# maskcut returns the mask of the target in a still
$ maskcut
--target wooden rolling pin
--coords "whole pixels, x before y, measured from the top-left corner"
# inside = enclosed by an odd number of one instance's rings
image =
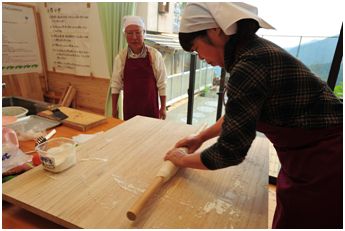
[[[137,199],[136,201],[128,211],[127,214],[127,218],[132,221],[136,220],[137,216],[144,207],[146,203],[150,198],[161,186],[175,175],[179,168],[174,165],[171,161],[164,161],[163,164],[157,174],[153,181],[145,191],[142,196]],[[207,124],[203,124],[198,130],[196,133],[197,134],[199,133],[206,128]],[[188,149],[186,148],[180,148],[182,152],[188,153]]]

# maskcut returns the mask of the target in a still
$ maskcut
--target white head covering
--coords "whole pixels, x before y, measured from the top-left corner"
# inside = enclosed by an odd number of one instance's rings
[[[142,18],[138,16],[124,16],[123,19],[123,31],[125,31],[126,27],[130,25],[136,25],[142,27],[143,30],[145,30],[145,26],[144,22]]]
[[[180,26],[180,32],[187,33],[210,29],[220,27],[226,35],[230,35],[235,34],[237,30],[237,26],[236,22],[242,19],[250,18],[255,20],[259,23],[260,27],[268,29],[275,29],[272,26],[258,16],[258,11],[256,7],[240,2],[220,2],[216,3],[206,2],[201,2],[199,3],[188,3],[183,13]]]

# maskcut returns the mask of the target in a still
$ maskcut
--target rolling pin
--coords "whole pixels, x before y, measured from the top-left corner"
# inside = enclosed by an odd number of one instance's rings
[[[136,202],[133,205],[128,211],[127,214],[127,218],[132,221],[136,220],[137,216],[144,207],[146,203],[150,198],[163,184],[169,180],[175,175],[179,168],[174,165],[171,161],[164,161],[161,167],[153,181],[145,191],[142,196],[138,198]],[[208,124],[204,124],[197,130],[196,134],[201,132],[207,125]],[[188,153],[188,149],[183,147],[180,148],[181,153],[182,152]]]

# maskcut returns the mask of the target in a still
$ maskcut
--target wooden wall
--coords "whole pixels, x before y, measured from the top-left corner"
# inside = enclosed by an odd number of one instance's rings
[[[107,93],[109,85],[109,79],[98,78],[92,77],[79,76],[68,74],[57,73],[51,72],[47,72],[48,87],[50,91],[56,92],[62,94],[67,87],[71,85],[77,90],[76,97],[76,108],[92,112],[99,114],[104,114],[104,110]]]
[[[2,88],[2,95],[5,96],[20,96],[25,98],[37,100],[42,101],[44,100],[43,96],[45,89],[44,76],[40,76],[40,74],[36,73],[26,73],[28,74],[3,75],[2,78],[2,83],[3,83],[7,84]]]
[[[50,93],[54,92],[56,96],[61,96],[66,88],[71,85],[77,90],[76,97],[76,108],[92,112],[103,115],[109,84],[109,80],[107,79],[91,77],[79,76],[61,73],[47,72],[47,78],[48,88]],[[40,76],[39,74],[32,73],[30,74],[2,75],[2,82],[7,84],[2,90],[3,96],[19,96],[40,101],[44,101],[44,95],[47,95],[44,76]]]

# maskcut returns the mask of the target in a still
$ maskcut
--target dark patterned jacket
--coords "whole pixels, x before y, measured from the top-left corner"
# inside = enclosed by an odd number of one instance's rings
[[[312,73],[306,66],[283,49],[271,42],[255,35],[247,44],[240,49],[236,50],[236,39],[230,39],[225,47],[225,68],[230,74],[230,78],[227,84],[227,92],[228,100],[226,104],[224,120],[221,133],[216,144],[201,152],[201,159],[204,165],[210,169],[216,169],[238,164],[243,161],[250,146],[256,135],[257,122],[264,122],[274,126],[281,127],[313,129],[328,128],[333,126],[342,125],[343,117],[343,104],[333,93],[326,83]]]

